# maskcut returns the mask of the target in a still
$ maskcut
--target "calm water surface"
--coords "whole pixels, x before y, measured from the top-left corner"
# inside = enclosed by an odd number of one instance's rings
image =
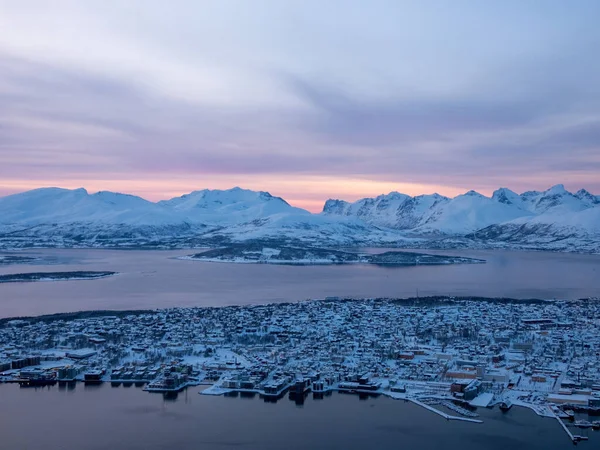
[[[166,400],[159,394],[149,394],[138,388],[111,387],[108,383],[98,387],[87,387],[78,383],[73,391],[56,386],[44,388],[20,388],[15,385],[0,385],[0,448],[36,450],[59,449],[224,449],[229,448],[252,449],[378,449],[419,449],[504,450],[509,449],[548,450],[573,448],[572,443],[554,419],[541,419],[531,411],[515,407],[505,414],[497,410],[477,409],[485,423],[450,422],[415,405],[383,397],[361,400],[355,395],[334,394],[321,400],[314,400],[309,396],[301,407],[285,397],[276,403],[266,403],[260,398],[229,398],[198,395],[199,388],[191,388],[179,394],[176,400]],[[579,448],[597,448],[600,432],[581,430],[590,435],[590,441],[581,443]]]
[[[217,306],[292,301],[331,296],[366,297],[413,297],[418,289],[420,295],[463,295],[502,296],[518,298],[580,298],[600,295],[600,256],[535,252],[503,251],[457,251],[429,252],[487,259],[487,264],[435,266],[419,266],[388,268],[364,265],[328,266],[292,266],[210,263],[178,260],[174,257],[190,254],[190,250],[176,251],[52,250],[23,251],[19,254],[43,256],[59,263],[51,265],[14,265],[0,267],[0,274],[42,271],[104,270],[121,272],[119,276],[98,280],[0,284],[0,317],[34,315],[82,310],[113,309],[143,309],[182,306]]]
[[[479,409],[484,425],[448,421],[417,406],[383,397],[362,400],[352,395],[335,394],[322,400],[307,399],[301,407],[285,398],[275,404],[266,403],[259,398],[229,398],[198,395],[199,387],[185,391],[174,401],[136,389],[110,386],[89,387],[79,384],[72,390],[58,387],[22,389],[15,385],[0,385],[0,449],[212,449],[231,448],[254,449],[386,449],[409,448],[432,449],[572,449],[570,441],[555,420],[538,418],[532,411],[514,407],[507,415],[495,410]],[[427,266],[392,268],[369,266],[288,266],[203,263],[173,259],[190,251],[43,250],[21,252],[53,260],[53,265],[17,265],[0,267],[0,274],[43,271],[104,270],[121,272],[118,276],[99,280],[0,284],[0,317],[101,309],[141,309],[180,306],[214,306],[299,300],[332,296],[366,297],[389,296],[399,297],[437,294],[551,298],[576,298],[600,295],[600,256],[504,251],[463,251],[433,252],[485,258],[489,263],[481,265]],[[582,429],[579,434],[590,434],[590,442],[580,444],[582,448],[597,448],[600,434]]]

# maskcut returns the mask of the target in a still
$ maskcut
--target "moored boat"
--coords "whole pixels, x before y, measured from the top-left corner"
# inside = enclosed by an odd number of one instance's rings
[[[575,426],[581,428],[588,428],[592,427],[592,423],[586,420],[578,420],[574,422],[574,424]]]
[[[500,410],[505,411],[509,411],[513,404],[512,403],[509,399],[505,399],[507,400],[502,401],[499,406]]]

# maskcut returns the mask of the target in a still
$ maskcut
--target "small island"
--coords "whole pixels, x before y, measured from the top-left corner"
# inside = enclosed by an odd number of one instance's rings
[[[463,257],[419,253],[404,251],[391,251],[375,254],[330,249],[307,247],[281,246],[269,246],[262,244],[240,244],[209,250],[181,258],[183,259],[210,262],[269,264],[292,265],[318,265],[363,264],[390,266],[436,265],[485,263],[485,260]]]
[[[103,278],[117,274],[117,272],[105,271],[75,271],[71,272],[40,272],[24,273],[0,275],[0,283],[18,283],[27,282],[50,281],[83,280],[87,280]]]

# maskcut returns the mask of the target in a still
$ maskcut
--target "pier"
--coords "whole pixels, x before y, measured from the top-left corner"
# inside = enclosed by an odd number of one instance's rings
[[[573,435],[566,425],[557,415],[553,413],[554,416],[574,444],[577,444],[579,441],[584,440],[588,440],[588,437],[586,436]]]
[[[432,412],[437,414],[441,416],[447,420],[455,420],[481,424],[484,421],[477,419],[469,418],[450,415],[443,412],[434,408],[433,407],[413,398],[406,397],[406,401],[407,400]]]

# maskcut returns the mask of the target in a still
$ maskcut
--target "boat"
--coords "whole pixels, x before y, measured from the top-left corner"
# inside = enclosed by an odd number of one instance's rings
[[[564,412],[570,420],[574,420],[575,414],[573,410],[565,410]]]
[[[593,426],[592,423],[586,420],[576,420],[574,423],[575,426],[581,428],[589,428]]]
[[[470,417],[474,418],[479,416],[480,415],[463,407],[455,404],[450,401],[444,401],[440,403],[447,408],[457,413],[466,417]]]
[[[592,428],[595,430],[600,430],[600,421],[593,421],[592,424]]]
[[[509,399],[506,399],[501,402],[499,406],[500,410],[505,411],[509,411],[513,404]]]

